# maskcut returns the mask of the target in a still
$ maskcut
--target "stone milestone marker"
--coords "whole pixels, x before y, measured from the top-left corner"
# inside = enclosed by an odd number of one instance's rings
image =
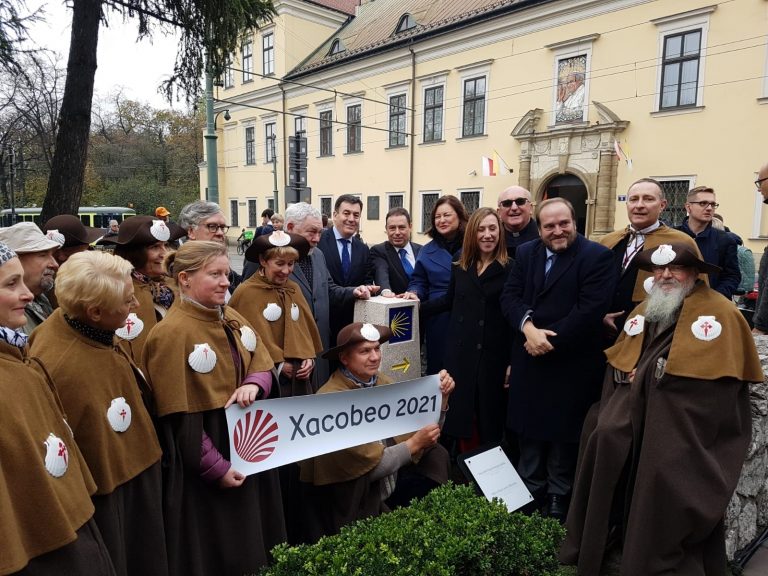
[[[400,299],[377,296],[367,300],[357,300],[355,304],[354,321],[389,326],[393,333],[393,337],[382,348],[382,359],[380,371],[390,377],[397,382],[421,377],[421,368],[418,305],[418,301]]]

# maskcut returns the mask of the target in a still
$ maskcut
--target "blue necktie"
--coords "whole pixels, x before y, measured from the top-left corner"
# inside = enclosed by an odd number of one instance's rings
[[[407,252],[405,248],[400,248],[398,251],[404,271],[409,279],[411,278],[413,272],[413,268],[409,261],[407,257]]]
[[[339,241],[342,242],[342,250],[341,265],[344,281],[345,286],[349,280],[351,268],[351,261],[349,247],[349,240],[347,239],[340,238]]]
[[[557,255],[553,253],[549,256],[548,257],[545,264],[545,278],[547,278],[556,259]]]

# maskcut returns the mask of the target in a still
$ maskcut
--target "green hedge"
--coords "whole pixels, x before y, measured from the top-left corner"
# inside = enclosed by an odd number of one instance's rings
[[[490,502],[474,493],[471,487],[447,484],[407,507],[381,516],[360,521],[344,528],[340,534],[322,539],[314,545],[295,546],[279,545],[273,549],[275,564],[264,570],[261,576],[334,576],[338,575],[383,576],[407,575],[420,576],[515,576],[553,575],[558,573],[557,550],[564,536],[564,529],[555,521],[535,515],[530,517],[517,513],[510,514],[500,501]]]

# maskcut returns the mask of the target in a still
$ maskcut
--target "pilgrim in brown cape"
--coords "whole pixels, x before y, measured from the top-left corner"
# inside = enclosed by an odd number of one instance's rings
[[[230,308],[206,308],[181,298],[149,335],[144,351],[146,373],[155,397],[159,421],[160,442],[163,448],[164,502],[167,544],[171,574],[240,576],[258,572],[268,561],[270,548],[286,540],[278,473],[274,470],[248,476],[240,487],[224,490],[214,483],[209,485],[200,477],[201,445],[204,431],[224,458],[229,459],[230,443],[225,413],[223,407],[247,374],[271,370],[274,364],[261,341],[253,338],[254,332],[242,316]]]
[[[616,345],[607,351],[608,363],[595,429],[582,438],[580,461],[560,557],[566,564],[578,564],[579,574],[598,575],[611,531],[623,541],[621,576],[650,576],[660,574],[725,575],[726,563],[723,534],[723,515],[735,488],[750,439],[751,421],[748,382],[762,381],[763,375],[749,327],[733,304],[698,281],[692,292],[684,299],[677,321],[665,330],[643,318],[645,303],[633,310]],[[627,374],[637,369],[631,384]]]
[[[85,574],[96,576],[109,576],[115,574],[109,555],[93,519],[94,508],[90,496],[96,490],[96,486],[67,424],[50,382],[31,367],[23,349],[0,341],[0,453],[0,574],[42,575]]]
[[[93,498],[95,509],[94,517],[109,551],[118,576],[137,574],[162,576],[168,574],[162,507],[161,451],[146,403],[151,401],[151,393],[141,373],[118,345],[115,336],[111,346],[88,337],[85,332],[68,323],[60,308],[34,332],[29,353],[39,360],[54,382],[80,448],[97,484],[97,490]]]
[[[300,462],[303,497],[306,504],[304,533],[307,541],[314,542],[323,536],[335,534],[344,526],[357,520],[382,514],[390,510],[385,501],[388,490],[384,484],[390,481],[389,477],[372,480],[369,474],[381,461],[385,446],[405,441],[411,434],[407,434],[385,442],[372,442]],[[420,460],[407,467],[416,469],[409,471],[401,469],[399,473],[414,473],[430,480],[435,486],[447,482],[449,473],[449,456],[443,445],[437,444],[424,452]],[[321,394],[359,389],[357,385],[337,369],[317,393]],[[391,384],[392,380],[379,373],[376,386]],[[442,413],[440,422],[441,426],[446,413]]]

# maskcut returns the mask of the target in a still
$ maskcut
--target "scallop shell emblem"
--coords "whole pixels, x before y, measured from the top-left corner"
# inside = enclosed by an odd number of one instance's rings
[[[58,478],[62,476],[66,473],[68,466],[68,449],[63,440],[51,433],[50,433],[44,444],[46,448],[45,463],[46,470],[54,477]]]
[[[118,337],[124,340],[132,340],[138,336],[143,331],[144,323],[135,313],[130,313],[127,318],[124,326],[116,330],[115,333]]]
[[[662,266],[668,264],[674,260],[677,254],[672,248],[672,246],[667,244],[662,244],[651,254],[651,262],[656,265]]]
[[[651,291],[653,287],[654,283],[655,280],[653,276],[650,276],[643,281],[643,286],[646,293],[650,294]]]
[[[291,309],[290,314],[293,321],[298,321],[298,320],[300,316],[300,311],[298,306],[294,303],[291,304]]]
[[[691,330],[693,334],[697,339],[705,341],[710,341],[720,337],[722,330],[722,324],[717,321],[715,316],[699,316],[697,320],[691,325]]]
[[[253,352],[256,348],[257,342],[256,334],[250,327],[246,326],[242,326],[239,331],[240,331],[240,338],[243,345],[249,352]]]
[[[254,463],[263,461],[274,452],[278,438],[278,424],[271,414],[260,409],[253,411],[249,411],[236,422],[233,433],[233,442],[236,453],[245,461]]]
[[[110,406],[107,411],[107,418],[112,428],[115,432],[124,432],[130,427],[131,421],[131,409],[124,397],[119,397],[112,400]]]
[[[58,244],[62,246],[65,244],[66,240],[63,234],[57,229],[51,229],[46,232],[46,236],[48,239],[58,243]]]
[[[153,220],[150,229],[150,234],[159,241],[168,241],[170,237],[170,231],[168,227],[164,221],[160,220]]]
[[[625,323],[624,328],[624,332],[629,336],[634,336],[643,332],[645,319],[643,315],[638,314],[633,317],[628,319]]]
[[[193,370],[200,373],[207,373],[213,370],[217,360],[216,353],[213,351],[208,343],[203,343],[199,344],[195,344],[193,352],[190,353],[188,357],[188,363]]]
[[[379,341],[381,335],[378,329],[373,325],[369,323],[362,324],[360,331],[361,335],[368,341]]]
[[[274,231],[269,235],[268,239],[269,243],[275,246],[281,247],[290,244],[291,239],[290,236],[283,231]]]
[[[267,320],[271,322],[277,321],[282,315],[282,308],[278,304],[274,303],[269,303],[264,309],[262,313]]]

